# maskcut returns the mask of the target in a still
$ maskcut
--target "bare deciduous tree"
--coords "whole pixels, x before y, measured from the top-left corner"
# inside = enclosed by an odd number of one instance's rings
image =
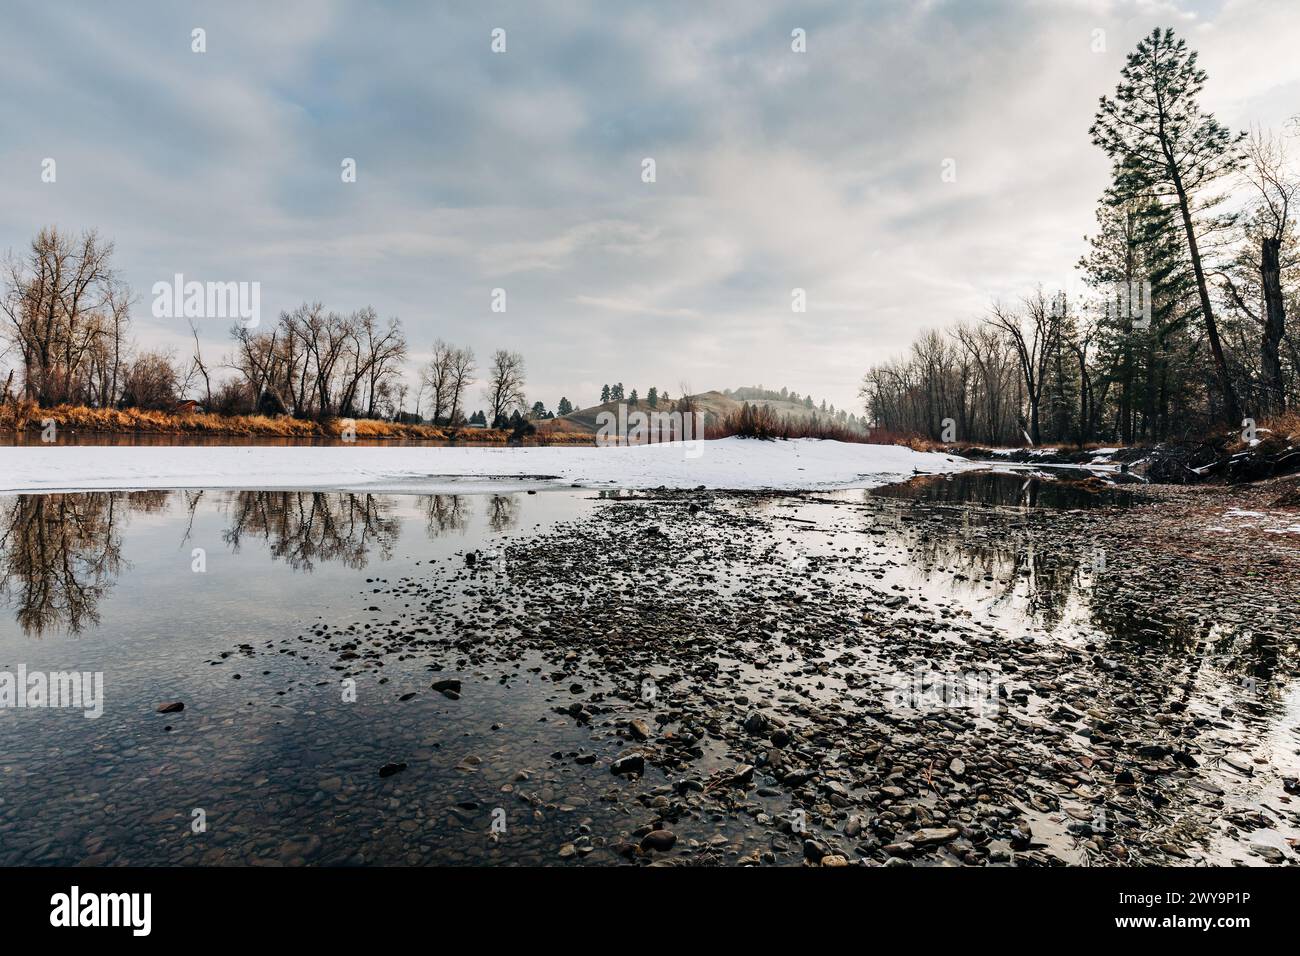
[[[1036,293],[1024,300],[1025,312],[1022,316],[996,303],[988,320],[991,325],[1005,332],[1016,354],[1022,379],[1028,410],[1028,438],[1033,445],[1041,443],[1041,411],[1043,391],[1047,380],[1049,364],[1059,343],[1061,308],[1052,305],[1039,287]]]
[[[0,307],[6,321],[6,333],[22,362],[24,395],[44,406],[73,401],[110,403],[120,368],[130,295],[111,267],[113,244],[102,240],[93,229],[75,237],[51,227],[43,229],[31,243],[26,259],[9,256],[4,267],[5,287]],[[100,389],[91,388],[98,379]]]
[[[488,370],[488,378],[483,397],[489,402],[491,424],[495,427],[513,411],[525,407],[524,379],[525,371],[523,358],[519,353],[506,350],[496,350]]]
[[[1284,143],[1275,137],[1256,130],[1247,143],[1248,162],[1246,177],[1258,195],[1246,228],[1247,238],[1259,246],[1258,268],[1263,309],[1260,345],[1263,409],[1264,413],[1281,413],[1285,407],[1285,391],[1279,349],[1286,330],[1286,306],[1282,280],[1282,248],[1292,225],[1291,211],[1300,198],[1300,180],[1290,168]]]

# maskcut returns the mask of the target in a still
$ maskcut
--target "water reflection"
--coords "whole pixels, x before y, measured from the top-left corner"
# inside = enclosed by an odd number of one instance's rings
[[[0,593],[23,632],[31,637],[58,631],[76,634],[100,624],[98,606],[128,564],[122,553],[122,532],[130,515],[182,510],[188,517],[178,543],[184,549],[191,541],[196,515],[211,492],[140,491],[11,496],[0,501]],[[264,543],[268,554],[296,571],[311,572],[321,562],[338,563],[353,569],[363,568],[374,558],[390,560],[403,528],[394,496],[348,492],[246,491],[219,493],[216,504],[225,517],[224,543],[236,554],[250,537]],[[424,495],[415,500],[425,517],[425,533],[430,540],[452,532],[465,534],[473,512],[468,495]],[[520,504],[513,493],[486,498],[486,522],[494,533],[517,527]]]
[[[495,532],[502,532],[515,527],[518,523],[518,501],[516,495],[492,495],[488,500],[488,519],[490,528]]]
[[[75,632],[98,623],[97,605],[123,568],[120,527],[123,514],[133,511],[158,511],[165,507],[169,492],[103,493],[28,495],[9,498],[0,517],[0,590],[7,605],[15,607],[17,620],[26,634],[37,636],[62,628]]]
[[[1053,482],[1030,482],[1016,475],[983,474],[920,478],[893,488],[832,496],[831,501],[857,501],[866,505],[865,530],[877,538],[877,547],[893,547],[906,583],[940,597],[953,598],[978,617],[997,620],[1003,629],[1032,628],[1067,636],[1103,634],[1138,650],[1149,647],[1224,661],[1220,670],[1234,681],[1268,683],[1283,651],[1276,635],[1259,633],[1233,619],[1210,621],[1155,602],[1131,580],[1098,564],[1096,549],[1062,547],[1054,532],[1029,519],[1010,518],[998,508],[1021,506],[1071,507],[1126,506],[1135,498],[1123,489],[1072,486]]]
[[[1106,484],[1095,477],[1082,480],[1058,480],[998,472],[962,472],[957,474],[919,477],[903,483],[883,486],[872,490],[870,494],[877,497],[911,499],[936,504],[974,504],[1009,507],[1089,508],[1132,503],[1133,495],[1129,492]]]
[[[1023,616],[1050,631],[1062,624],[1070,601],[1087,585],[1084,562],[1037,548],[1031,540],[1021,545],[1005,543],[1007,539],[979,534],[966,518],[959,534],[921,532],[909,543],[912,556],[922,573],[929,578],[944,572],[952,576],[952,589],[968,594],[968,603],[978,602],[990,611],[1023,604]]]
[[[468,527],[469,516],[466,496],[438,494],[418,496],[418,502],[426,517],[426,533],[432,538],[452,532],[464,534]]]
[[[365,567],[372,549],[377,548],[381,557],[387,561],[400,533],[401,523],[393,514],[393,500],[388,496],[336,492],[246,491],[232,495],[226,508],[230,523],[224,537],[233,552],[238,553],[245,534],[265,539],[270,554],[295,570],[311,572],[318,561],[339,562],[353,569]]]

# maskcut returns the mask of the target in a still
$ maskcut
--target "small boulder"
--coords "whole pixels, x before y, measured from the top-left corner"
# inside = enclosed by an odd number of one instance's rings
[[[956,838],[959,834],[959,829],[950,827],[941,827],[937,828],[923,828],[912,834],[907,840],[915,846],[925,846],[936,845],[948,842]]]
[[[761,735],[765,734],[770,726],[770,721],[765,715],[757,711],[749,712],[742,725],[748,733],[755,735]]]
[[[431,686],[431,689],[440,692],[449,699],[456,700],[460,699],[462,686],[461,680],[453,678],[445,678],[434,682]]]
[[[611,764],[611,772],[616,775],[643,774],[645,765],[644,756],[639,753],[629,753],[616,758]]]
[[[665,852],[672,849],[677,840],[676,834],[668,830],[656,829],[645,835],[640,842],[641,850]]]

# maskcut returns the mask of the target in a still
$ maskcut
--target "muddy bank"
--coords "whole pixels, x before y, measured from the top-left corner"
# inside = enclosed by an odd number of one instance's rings
[[[606,498],[594,514],[489,554],[473,552],[419,575],[375,582],[366,616],[327,624],[251,656],[310,652],[339,678],[366,680],[416,666],[431,678],[428,690],[454,712],[487,693],[528,686],[546,701],[530,746],[460,744],[473,773],[491,770],[498,796],[467,799],[459,823],[466,833],[488,834],[493,803],[561,824],[541,861],[660,864],[976,865],[1295,864],[1300,815],[1295,796],[1300,717],[1295,690],[1300,538],[1263,522],[1227,529],[1231,512],[1269,513],[1259,488],[1138,490],[1136,502],[1063,509],[948,503],[854,492],[830,495],[666,493]],[[425,770],[418,754],[393,754],[394,779],[418,790]],[[503,852],[504,835],[481,858]],[[565,793],[587,793],[578,807]]]

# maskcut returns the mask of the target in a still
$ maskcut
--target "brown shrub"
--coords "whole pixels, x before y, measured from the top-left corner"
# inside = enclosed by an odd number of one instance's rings
[[[755,405],[745,402],[740,409],[731,413],[708,429],[708,438],[716,438],[736,436],[763,439],[788,439],[807,438],[857,443],[888,445],[904,445],[919,451],[935,450],[941,446],[918,435],[895,432],[885,429],[874,429],[863,432],[828,418],[824,419],[814,416],[793,416],[779,417],[769,405]]]

